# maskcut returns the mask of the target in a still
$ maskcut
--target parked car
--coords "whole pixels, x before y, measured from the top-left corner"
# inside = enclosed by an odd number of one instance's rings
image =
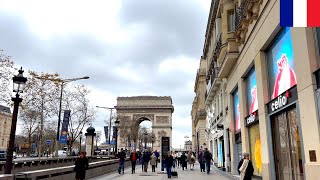
[[[0,161],[6,161],[7,157],[7,151],[5,150],[0,150]]]
[[[67,157],[67,151],[63,150],[58,150],[58,157]]]
[[[7,157],[7,150],[0,150],[0,161],[6,161]],[[16,154],[17,153],[13,152],[13,159],[16,159]]]

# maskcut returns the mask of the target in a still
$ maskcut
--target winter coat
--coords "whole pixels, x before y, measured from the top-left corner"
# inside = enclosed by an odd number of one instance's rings
[[[144,163],[148,163],[150,160],[150,155],[147,151],[143,156],[143,161]]]
[[[181,154],[181,160],[180,160],[182,167],[187,167],[187,157],[184,153],[182,156]]]
[[[119,154],[119,158],[122,162],[123,159],[124,161],[126,157],[126,153],[123,151],[122,150]]]
[[[89,165],[89,161],[86,157],[82,158],[79,157],[75,162],[74,172],[76,172],[76,174],[75,178],[78,179],[85,179],[86,171],[88,169]]]
[[[245,175],[243,180],[251,180],[251,179],[253,175],[254,169],[251,161],[249,159],[249,161],[246,171]],[[238,165],[238,169],[237,169],[240,175],[240,171],[239,170],[242,165],[242,164],[244,160],[245,159],[241,159],[241,160]]]
[[[204,154],[204,158],[206,162],[211,162],[212,158],[212,154],[210,152],[206,151]]]
[[[151,166],[155,166],[157,163],[157,157],[154,155],[153,154],[150,158],[150,164]]]
[[[198,161],[200,164],[204,163],[204,153],[202,152],[200,152],[198,156]]]
[[[189,164],[194,164],[195,162],[195,156],[194,158],[193,154],[189,155],[188,156],[188,160]]]
[[[167,168],[168,167],[174,166],[173,165],[173,156],[171,155],[169,157],[168,155],[165,159]]]
[[[138,153],[135,153],[132,152],[130,156],[130,161],[137,161],[138,157]],[[135,160],[133,160],[133,155],[135,154]]]

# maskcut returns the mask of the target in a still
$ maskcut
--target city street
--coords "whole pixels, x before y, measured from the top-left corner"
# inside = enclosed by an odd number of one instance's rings
[[[136,170],[136,174],[131,174],[131,167],[125,169],[125,173],[123,174],[119,174],[116,172],[106,175],[101,176],[94,178],[89,179],[92,180],[110,180],[108,179],[126,180],[130,179],[139,180],[145,179],[160,180],[168,179],[166,173],[162,174],[159,174],[160,169],[159,165],[155,172],[151,172],[151,166],[149,166],[148,171],[147,173],[143,172],[142,173],[141,165],[138,165]],[[194,169],[195,170],[190,170],[190,169],[182,171],[182,168],[176,169],[178,173],[178,178],[180,178],[186,180],[209,180],[216,179],[221,180],[225,180],[232,179],[227,177],[220,174],[219,170],[215,169],[216,168],[211,168],[211,171],[209,175],[200,172],[199,164],[197,163],[196,162]]]

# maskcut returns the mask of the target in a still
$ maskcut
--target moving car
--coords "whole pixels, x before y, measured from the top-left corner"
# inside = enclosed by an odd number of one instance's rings
[[[58,150],[58,157],[67,157],[67,151],[63,150]]]

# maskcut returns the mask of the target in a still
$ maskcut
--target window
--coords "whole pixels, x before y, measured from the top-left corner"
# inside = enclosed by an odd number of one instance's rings
[[[228,31],[230,32],[234,32],[235,30],[235,18],[234,11],[229,11],[228,14]]]

